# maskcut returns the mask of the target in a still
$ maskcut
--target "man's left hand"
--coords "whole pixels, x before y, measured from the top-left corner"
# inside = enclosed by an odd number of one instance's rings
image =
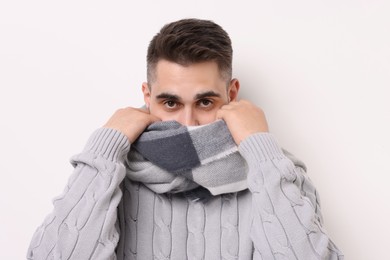
[[[238,145],[246,138],[250,135],[261,132],[268,132],[268,126],[264,112],[259,108],[250,102],[245,100],[241,100],[239,101],[233,101],[228,104],[221,107],[217,114],[217,119],[221,119],[225,121],[231,133],[233,138],[237,145]]]

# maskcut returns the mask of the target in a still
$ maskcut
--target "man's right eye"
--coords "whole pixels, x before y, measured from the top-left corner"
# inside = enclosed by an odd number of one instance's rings
[[[164,103],[164,104],[167,108],[172,109],[176,108],[178,105],[175,101],[169,100],[165,102]]]

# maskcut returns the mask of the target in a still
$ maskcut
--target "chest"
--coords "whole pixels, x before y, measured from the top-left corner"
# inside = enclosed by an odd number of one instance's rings
[[[120,259],[141,259],[224,259],[252,259],[253,246],[250,237],[251,217],[251,193],[246,191],[213,197],[206,203],[189,199],[182,194],[156,194],[141,184],[125,180],[123,190],[123,196],[118,210],[119,218],[120,240],[117,254]]]

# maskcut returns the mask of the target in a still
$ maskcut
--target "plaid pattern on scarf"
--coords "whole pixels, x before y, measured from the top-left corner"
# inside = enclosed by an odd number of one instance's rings
[[[247,188],[247,166],[245,161],[239,153],[236,145],[224,121],[218,120],[210,124],[193,127],[183,126],[175,121],[156,122],[149,126],[141,136],[133,143],[127,159],[127,176],[132,180],[141,182],[154,191],[158,193],[189,191],[201,187],[205,188],[213,195],[240,191]]]

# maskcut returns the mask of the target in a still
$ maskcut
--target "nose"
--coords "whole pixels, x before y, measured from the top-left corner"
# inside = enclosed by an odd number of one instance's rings
[[[182,112],[180,117],[179,122],[180,123],[183,125],[188,126],[194,126],[199,125],[199,123],[196,117],[196,112],[191,108],[186,108],[181,111]]]

